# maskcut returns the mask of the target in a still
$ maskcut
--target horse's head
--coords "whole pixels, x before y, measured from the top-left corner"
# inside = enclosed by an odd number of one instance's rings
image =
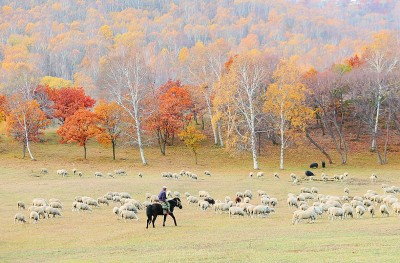
[[[178,206],[181,210],[182,208],[182,204],[180,198],[176,198],[178,197],[174,198],[177,208]]]

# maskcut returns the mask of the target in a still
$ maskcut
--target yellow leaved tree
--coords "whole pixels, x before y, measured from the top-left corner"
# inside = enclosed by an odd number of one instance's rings
[[[192,126],[188,126],[187,128],[178,134],[179,138],[184,141],[185,145],[192,150],[195,156],[195,162],[197,165],[197,152],[201,145],[201,142],[205,140],[206,138],[207,137],[194,127]]]
[[[288,147],[295,137],[300,135],[305,129],[307,121],[314,117],[314,110],[306,105],[306,96],[311,92],[301,81],[301,74],[299,69],[296,64],[296,57],[292,57],[287,60],[281,60],[276,69],[273,75],[274,82],[270,84],[265,94],[266,100],[264,106],[264,111],[267,115],[274,129],[279,136],[281,148],[280,151],[280,169],[284,169],[284,150]]]

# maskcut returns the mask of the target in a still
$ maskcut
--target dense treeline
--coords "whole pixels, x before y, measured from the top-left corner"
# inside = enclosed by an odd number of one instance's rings
[[[329,151],[315,135],[317,131],[328,138],[338,153],[342,164],[347,163],[349,139],[359,140],[364,134],[371,137],[370,150],[375,151],[381,164],[387,162],[388,145],[400,130],[398,117],[399,97],[399,38],[395,12],[400,6],[395,1],[306,1],[299,3],[287,1],[41,1],[19,2],[3,1],[0,19],[0,50],[2,95],[0,102],[7,128],[7,134],[22,143],[24,156],[26,149],[33,158],[28,142],[36,142],[51,119],[60,125],[58,132],[63,143],[75,142],[83,147],[85,159],[87,141],[94,137],[101,143],[112,145],[115,160],[115,145],[123,141],[138,146],[143,164],[147,164],[144,147],[157,142],[163,155],[179,136],[195,154],[203,135],[192,126],[209,120],[214,144],[222,146],[231,151],[251,151],[254,169],[258,169],[258,159],[261,141],[269,141],[281,148],[280,168],[284,168],[284,151],[296,142],[298,137],[304,136],[332,162]],[[382,28],[395,30],[371,32]],[[349,137],[357,130],[356,138]]]

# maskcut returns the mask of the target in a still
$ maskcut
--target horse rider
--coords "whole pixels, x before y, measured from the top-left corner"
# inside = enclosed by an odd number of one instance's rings
[[[163,186],[161,191],[158,196],[158,199],[161,203],[163,210],[164,214],[169,214],[170,212],[170,205],[168,201],[167,203],[167,196],[166,192],[167,188],[166,186]]]

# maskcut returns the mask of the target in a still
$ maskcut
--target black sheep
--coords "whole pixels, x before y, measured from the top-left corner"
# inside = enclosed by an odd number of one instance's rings
[[[322,168],[325,168],[326,166],[325,161],[322,161]]]
[[[314,176],[315,176],[313,172],[309,171],[306,171],[305,174],[307,177]]]
[[[206,201],[211,205],[214,205],[215,204],[215,200],[213,198],[209,197],[208,197],[203,200]]]
[[[318,168],[318,163],[311,163],[310,166],[310,168]]]

